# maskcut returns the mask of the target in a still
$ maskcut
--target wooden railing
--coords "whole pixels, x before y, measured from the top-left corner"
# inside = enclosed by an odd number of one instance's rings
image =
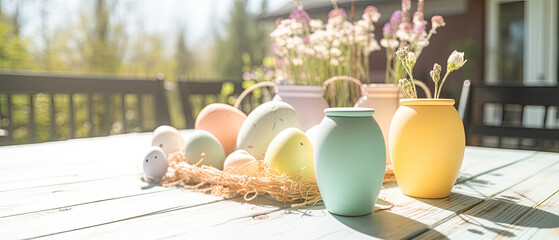
[[[164,75],[160,74],[152,78],[132,78],[113,75],[80,75],[64,73],[14,71],[0,70],[0,129],[4,136],[0,136],[0,145],[19,143],[31,143],[41,141],[58,140],[79,137],[101,136],[118,133],[149,131],[158,125],[170,123],[169,112],[164,87]],[[27,126],[16,126],[25,129],[27,140],[13,141],[18,130],[14,124],[14,111],[22,109],[27,118]],[[48,138],[37,139],[37,125],[48,125]],[[87,117],[81,121],[80,127],[76,126],[76,115],[78,111]],[[48,112],[48,119],[36,119],[36,111]],[[144,104],[152,105],[152,117],[146,117]],[[68,125],[69,129],[63,137],[60,133],[61,125]],[[80,136],[76,136],[78,127],[80,131]],[[24,103],[16,104],[16,100]],[[152,123],[146,123],[146,119]],[[115,124],[120,127],[115,128]]]

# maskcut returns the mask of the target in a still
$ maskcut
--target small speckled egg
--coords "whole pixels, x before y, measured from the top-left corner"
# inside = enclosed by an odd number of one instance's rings
[[[168,167],[168,161],[167,156],[160,147],[152,146],[146,155],[143,160],[143,169],[144,173],[148,179],[152,180],[161,179],[166,174]]]
[[[184,144],[184,141],[177,129],[170,126],[164,125],[155,129],[153,135],[152,142],[152,146],[156,146],[161,148],[167,155],[180,151]]]
[[[258,160],[262,160],[270,143],[278,133],[287,128],[301,128],[301,124],[295,109],[287,103],[280,101],[271,101],[262,104],[253,110],[245,120],[239,131],[237,139],[237,149],[244,149]]]
[[[225,153],[223,148],[217,138],[210,133],[204,130],[196,130],[191,132],[185,140],[185,156],[186,162],[192,165],[198,163],[201,159],[203,153],[204,155],[204,160],[199,164],[202,165],[211,166],[222,171],[225,158]]]
[[[236,108],[226,104],[218,103],[212,103],[202,109],[196,119],[194,127],[195,129],[206,130],[216,137],[222,145],[227,155],[233,152],[235,149],[238,132],[247,116],[243,112]]]
[[[241,175],[256,176],[258,171],[258,163],[256,159],[245,150],[239,149],[230,154],[225,160],[224,165],[224,171],[234,174]]]
[[[287,128],[277,135],[270,144],[265,156],[265,162],[276,169],[280,172],[295,177],[295,174],[300,174],[302,170],[302,177],[305,179],[314,179],[315,177],[313,155],[313,146],[309,140],[301,130],[296,128]]]

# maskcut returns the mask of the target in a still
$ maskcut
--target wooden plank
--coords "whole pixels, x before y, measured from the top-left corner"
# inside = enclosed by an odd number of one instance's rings
[[[101,179],[97,180],[82,182],[75,182],[66,184],[43,186],[39,186],[35,188],[29,188],[5,192],[0,192],[0,199],[3,199],[0,203],[0,218],[5,218],[13,216],[68,207],[96,202],[113,200],[115,199],[154,193],[165,191],[183,191],[175,188],[165,188],[158,185],[144,182],[134,175],[129,175],[121,177]]]
[[[86,181],[99,178],[120,176],[128,174],[138,174],[141,170],[141,160],[151,143],[151,133],[133,133],[114,136],[71,140],[67,141],[4,147],[0,148],[0,181],[0,191],[47,185],[70,183],[74,181]]]
[[[103,94],[103,98],[104,106],[103,111],[104,109],[104,117],[105,115],[104,122],[104,128],[107,132],[106,131],[106,135],[111,135],[112,124],[111,119],[111,95],[109,94]]]
[[[137,109],[139,124],[139,128],[140,126],[141,131],[145,131],[144,121],[143,104],[143,99],[142,94],[137,94],[137,105],[138,111]]]
[[[13,120],[12,101],[12,94],[7,94],[7,115],[8,123],[7,127],[8,135],[8,142],[9,144],[14,143],[14,131]]]
[[[286,207],[285,205],[268,198],[261,198],[252,203],[247,203],[241,199],[234,199],[227,201],[219,201],[193,206],[178,207],[150,213],[144,215],[131,218],[123,218],[117,221],[100,223],[96,225],[82,228],[69,230],[65,232],[52,233],[51,237],[58,239],[81,239],[96,238],[119,239],[134,239],[138,238],[147,239],[157,239],[178,237],[184,239],[185,234],[188,239],[211,239],[213,235],[210,230],[200,231],[208,228],[212,226],[218,226],[239,219],[265,215],[266,214]],[[252,239],[258,230],[255,227],[252,231],[244,233],[247,238]],[[259,235],[269,236],[269,234],[259,232]]]
[[[90,125],[90,127],[88,133],[88,137],[92,137],[95,127],[95,125],[93,121],[93,98],[91,93],[89,93],[87,94],[88,116],[88,121]]]
[[[436,236],[432,231],[436,234],[443,234],[450,238],[475,239],[483,238],[488,239],[507,237],[513,237],[524,239],[539,236],[535,239],[555,239],[559,237],[559,181],[555,180],[559,171],[559,154],[539,154],[534,160],[542,161],[547,160],[552,162],[536,174],[522,182],[511,186],[498,194],[487,198],[482,202],[448,221],[443,223],[420,237],[420,239],[430,239]],[[507,171],[507,175],[515,175],[519,172]]]
[[[123,127],[122,133],[127,133],[127,128],[126,113],[125,94],[121,94],[120,96],[122,113],[121,112],[122,122],[122,129]]]
[[[76,130],[75,125],[74,106],[74,103],[73,94],[69,94],[69,119],[68,119],[70,127],[70,138],[75,138],[75,134]]]
[[[35,131],[36,133],[35,126],[35,111],[34,98],[33,94],[30,94],[28,97],[29,105],[28,126],[29,136],[29,140],[31,143],[35,142]]]
[[[465,151],[464,158],[457,183],[461,183],[473,178],[483,175],[495,170],[526,160],[536,153],[535,151],[520,151],[516,150],[500,149],[468,146]]]
[[[56,140],[57,138],[56,127],[56,123],[55,118],[56,114],[55,101],[54,94],[50,94],[50,140]]]
[[[189,208],[194,206],[207,204],[213,202],[221,201],[222,198],[196,192],[182,191],[163,191],[161,192],[132,196],[124,198],[118,198],[108,201],[100,201],[88,203],[82,205],[62,206],[58,208],[26,214],[0,218],[0,226],[2,226],[0,233],[0,239],[15,239],[39,237],[56,233],[69,231],[91,227],[96,225],[138,218],[148,215],[155,215],[166,212]]]

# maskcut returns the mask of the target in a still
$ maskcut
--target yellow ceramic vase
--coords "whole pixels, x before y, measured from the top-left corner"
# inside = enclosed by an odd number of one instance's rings
[[[449,195],[456,180],[462,164],[465,146],[465,136],[463,124],[454,106],[455,101],[451,99],[402,99],[391,123],[389,138],[389,147],[396,179],[402,192],[408,196],[424,198],[442,198]]]

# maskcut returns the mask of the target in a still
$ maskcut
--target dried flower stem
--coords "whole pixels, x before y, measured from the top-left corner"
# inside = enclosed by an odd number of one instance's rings
[[[444,84],[447,78],[451,71],[446,71],[445,76],[444,76],[438,89],[437,90],[437,86],[435,86],[435,97],[433,98],[437,99],[439,98],[442,88],[442,87]]]

